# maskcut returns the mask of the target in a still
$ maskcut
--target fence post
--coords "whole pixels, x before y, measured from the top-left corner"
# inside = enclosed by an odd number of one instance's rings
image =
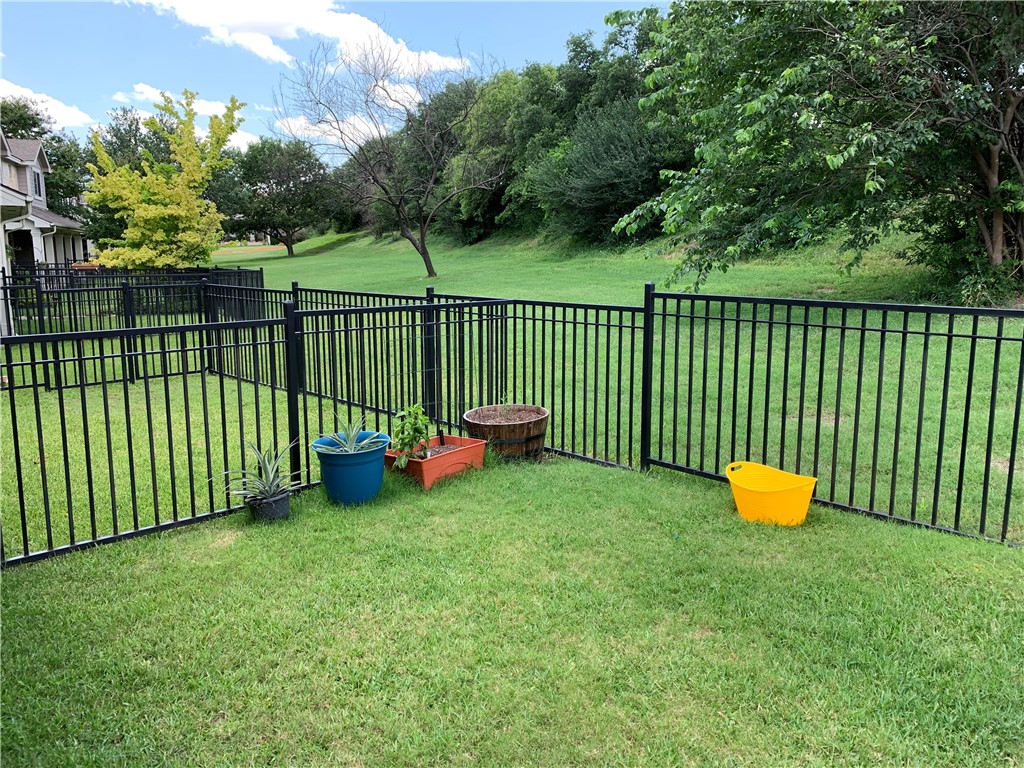
[[[202,308],[204,327],[217,322],[217,312],[214,303],[214,298],[209,289],[209,280],[204,277],[201,284]],[[205,371],[214,371],[215,366],[214,347],[214,340],[213,333],[206,327],[203,332],[206,362]]]
[[[422,334],[422,355],[423,365],[422,378],[423,400],[425,411],[428,417],[435,422],[439,422],[441,409],[438,399],[441,388],[440,381],[440,369],[437,342],[438,321],[435,300],[434,286],[426,286],[426,307],[424,311]]]
[[[37,318],[37,322],[36,333],[45,333],[45,311],[43,299],[43,290],[40,278],[34,278],[32,281],[35,293],[35,299]]]
[[[36,277],[32,281],[35,293],[35,299],[37,319],[37,324],[36,333],[42,334],[47,332],[45,326],[45,310],[43,296],[43,290],[40,278]],[[47,391],[51,390],[50,372],[49,367],[44,363],[42,366],[44,386]],[[60,364],[58,358],[58,351],[54,343],[52,352],[54,369]],[[40,345],[45,357],[46,344]]]
[[[122,308],[124,319],[123,328],[128,329],[134,329],[137,325],[135,316],[134,297],[132,288],[129,281],[125,280],[121,282]],[[137,360],[135,354],[136,350],[135,337],[131,334],[126,334],[126,345],[128,365],[126,372],[129,383],[135,382],[138,377]]]
[[[302,345],[296,313],[296,303],[287,300],[284,304],[285,326],[286,376],[286,393],[291,476],[295,480],[300,480],[302,454],[299,442],[300,436],[299,402],[300,382],[300,353]]]
[[[300,390],[304,391],[306,387],[306,370],[304,348],[304,344],[300,344],[298,348],[297,366],[298,364],[299,377],[298,381]],[[301,309],[299,281],[292,281],[292,302],[296,311]],[[301,332],[303,324],[301,318],[296,317],[296,327],[298,332]]]
[[[640,433],[640,470],[649,470],[652,445],[652,429],[654,333],[654,282],[646,282],[645,287],[643,317],[642,378],[641,386]]]

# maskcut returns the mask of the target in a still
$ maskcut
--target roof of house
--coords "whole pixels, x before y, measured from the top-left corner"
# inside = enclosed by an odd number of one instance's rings
[[[82,224],[74,220],[46,209],[33,209],[32,216],[34,217],[61,228],[78,229],[82,229]]]
[[[43,151],[42,142],[37,139],[18,139],[5,137],[7,145],[12,156],[25,162],[31,162],[41,155],[41,167],[47,173],[50,169],[49,164]]]

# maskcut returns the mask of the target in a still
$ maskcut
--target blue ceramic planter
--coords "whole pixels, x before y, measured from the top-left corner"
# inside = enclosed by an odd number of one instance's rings
[[[380,434],[384,444],[371,450],[352,453],[333,453],[321,452],[318,447],[335,444],[329,437],[321,437],[313,442],[312,448],[319,458],[321,470],[321,477],[329,498],[332,502],[349,505],[363,503],[372,499],[379,493],[383,481],[385,452],[390,441],[390,436]],[[360,435],[360,439],[373,436],[375,432],[363,431]]]

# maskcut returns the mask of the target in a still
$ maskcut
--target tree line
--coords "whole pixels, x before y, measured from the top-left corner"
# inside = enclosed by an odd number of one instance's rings
[[[436,274],[429,239],[439,233],[466,244],[503,232],[531,235],[542,231],[592,244],[669,235],[661,243],[680,255],[677,276],[699,286],[715,269],[843,232],[851,263],[876,240],[898,230],[915,236],[904,257],[933,267],[946,300],[980,303],[1003,300],[1024,281],[1024,24],[1018,3],[960,2],[809,2],[674,3],[666,10],[614,11],[600,40],[588,33],[569,37],[565,63],[485,72],[473,67],[442,73],[412,66],[382,45],[344,53],[326,44],[282,80],[278,94],[286,135],[212,157],[201,196],[215,205],[227,233],[266,232],[289,248],[314,226],[403,236],[419,254],[428,275]],[[132,110],[118,110],[84,150],[66,135],[43,131],[54,167],[81,169],[64,186],[86,185],[126,164],[141,175],[144,162],[183,169],[169,148],[188,107],[181,101],[143,122]],[[89,209],[60,211],[83,218],[97,242],[122,242],[128,218],[96,195]],[[108,171],[97,164],[101,148],[115,163]]]

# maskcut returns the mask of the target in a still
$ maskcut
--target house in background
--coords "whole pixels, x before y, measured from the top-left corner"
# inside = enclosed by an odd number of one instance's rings
[[[49,173],[50,167],[40,140],[34,139],[9,139],[0,132],[0,183],[2,187],[2,228],[5,248],[0,256],[0,266],[9,272],[14,268],[31,271],[38,263],[65,264],[83,260],[88,252],[88,242],[82,233],[82,224],[47,209],[45,174]]]

